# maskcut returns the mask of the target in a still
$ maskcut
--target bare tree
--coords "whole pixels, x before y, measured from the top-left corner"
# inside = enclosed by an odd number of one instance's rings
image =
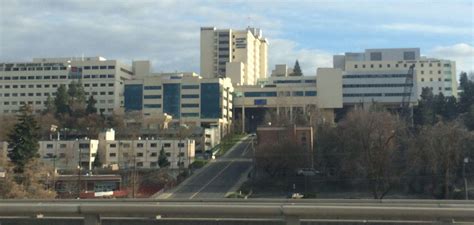
[[[457,172],[462,165],[464,157],[472,154],[472,147],[473,133],[468,131],[457,122],[440,122],[432,126],[426,126],[422,128],[417,136],[412,141],[409,157],[411,167],[417,168],[418,174],[424,176],[431,175],[431,190],[434,195],[441,194],[446,200],[452,196],[450,192],[456,179]],[[438,187],[443,189],[438,191]]]
[[[339,126],[341,146],[346,154],[344,155],[345,169],[357,176],[365,177],[367,180],[374,198],[381,199],[392,189],[394,184],[398,181],[400,175],[396,168],[395,162],[399,155],[396,141],[398,133],[402,130],[401,123],[396,116],[386,112],[359,110],[354,110],[348,114]]]
[[[262,170],[271,177],[283,176],[290,172],[302,167],[307,160],[309,153],[305,151],[295,143],[287,139],[282,138],[281,140],[273,142],[268,142],[259,144],[255,153],[256,165],[258,170]]]

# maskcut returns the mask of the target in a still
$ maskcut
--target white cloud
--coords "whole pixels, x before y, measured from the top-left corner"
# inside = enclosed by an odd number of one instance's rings
[[[316,69],[320,67],[332,67],[332,55],[331,53],[316,49],[301,48],[294,42],[289,40],[283,39],[272,39],[270,42],[268,54],[269,54],[269,61],[268,65],[269,69],[269,75],[274,68],[275,64],[286,64],[290,67],[294,67],[295,60],[298,60],[304,75],[316,75]]]
[[[453,44],[455,45],[445,46],[438,46],[429,51],[429,56],[456,61],[457,71],[458,75],[460,71],[474,71],[474,46],[464,43]]]
[[[472,34],[472,28],[462,27],[445,26],[439,25],[418,24],[412,23],[394,23],[390,24],[383,24],[378,26],[379,29],[393,31],[406,31],[410,32],[429,33],[439,34],[460,35],[467,35]]]

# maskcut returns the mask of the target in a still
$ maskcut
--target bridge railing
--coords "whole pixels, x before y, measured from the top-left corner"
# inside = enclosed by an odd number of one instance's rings
[[[99,225],[102,217],[127,217],[132,218],[136,217],[163,218],[229,218],[258,219],[267,218],[272,220],[277,219],[284,221],[289,225],[299,225],[302,219],[352,219],[406,221],[440,221],[444,223],[453,221],[474,222],[474,201],[440,201],[418,200],[280,200],[236,200],[223,199],[209,201],[205,200],[181,201],[172,200],[168,201],[146,200],[59,200],[42,201],[36,200],[8,201],[0,201],[0,222],[2,217],[18,216],[35,218],[48,217],[83,217],[85,225]]]

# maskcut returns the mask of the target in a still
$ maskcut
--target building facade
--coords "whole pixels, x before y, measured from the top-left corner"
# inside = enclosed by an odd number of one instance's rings
[[[456,66],[454,61],[429,58],[420,56],[420,48],[398,48],[396,49],[367,49],[362,53],[345,53],[345,55],[334,55],[333,60],[334,68],[339,68],[344,71],[343,80],[343,85],[344,104],[353,104],[369,102],[375,102],[386,104],[399,105],[404,95],[410,94],[405,92],[405,85],[412,85],[411,100],[414,104],[420,96],[422,88],[430,88],[434,94],[442,93],[446,96],[457,96]],[[412,64],[415,72],[412,84],[405,82],[409,69]]]
[[[233,96],[233,87],[229,78],[204,78],[194,73],[175,73],[171,74],[153,74],[132,80],[125,81],[125,86],[124,103],[126,111],[132,111],[137,110],[142,111],[145,117],[155,114],[166,114],[172,116],[172,123],[191,126],[199,126],[207,128],[212,126],[217,125],[223,135],[227,133],[232,122]]]
[[[319,110],[327,121],[334,121],[334,109],[338,108],[342,108],[342,72],[340,69],[324,68],[319,68],[317,72],[317,76],[271,77],[258,85],[236,86],[234,105],[236,115],[234,120],[240,120],[243,131],[252,132],[256,130],[257,126],[261,124],[265,113],[270,110],[279,115],[288,115],[291,121],[298,115],[304,115],[308,110],[315,109]]]
[[[36,113],[41,112],[46,107],[44,106],[48,96],[54,97],[58,87],[61,85],[68,85],[73,81],[81,81],[83,85],[87,97],[93,95],[97,102],[96,107],[100,113],[111,114],[115,111],[120,111],[122,104],[121,99],[124,89],[124,85],[123,81],[130,79],[134,76],[133,68],[116,60],[108,60],[102,57],[87,57],[79,58],[71,57],[69,58],[35,58],[30,62],[0,63],[0,113],[7,114],[17,112],[21,105],[30,104]]]
[[[100,144],[99,151],[100,157],[103,161],[104,165],[109,166],[117,165],[121,169],[137,168],[142,169],[159,169],[158,160],[160,152],[163,148],[169,162],[169,168],[173,169],[186,168],[194,161],[195,151],[195,144],[194,140],[188,139],[158,139],[152,138],[132,140],[115,140],[115,133],[113,129],[108,130],[99,135]]]
[[[226,77],[231,78],[233,84],[238,85],[255,85],[259,79],[265,79],[267,76],[267,57],[268,41],[263,37],[260,29],[254,28],[248,28],[243,30],[223,29],[217,29],[214,27],[201,27],[200,56],[200,73],[203,77],[207,78]]]
[[[47,163],[59,170],[77,170],[78,166],[83,170],[93,170],[93,163],[98,153],[99,140],[84,139],[82,140],[59,140],[39,141],[39,148],[38,153],[42,161]]]

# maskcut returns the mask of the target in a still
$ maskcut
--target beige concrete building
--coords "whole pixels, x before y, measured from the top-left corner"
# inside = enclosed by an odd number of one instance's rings
[[[195,144],[194,140],[188,139],[159,139],[151,138],[132,140],[115,140],[115,131],[111,129],[104,132],[99,135],[99,156],[105,166],[118,166],[119,169],[136,168],[148,169],[159,168],[158,160],[161,149],[164,149],[165,153],[170,164],[169,168],[173,169],[186,168],[194,161],[195,151]]]
[[[93,163],[97,154],[99,144],[99,140],[83,139],[81,140],[59,140],[43,141],[39,141],[39,148],[38,152],[42,161],[47,163],[53,166],[59,170],[76,170],[80,165],[82,170],[93,170]]]
[[[201,27],[200,54],[200,74],[205,78],[227,77],[231,79],[234,85],[255,85],[259,79],[265,79],[267,76],[267,61],[268,41],[263,37],[260,29],[254,28],[248,28],[243,30],[223,29],[217,29],[214,27]]]
[[[54,96],[60,84],[68,85],[73,81],[81,80],[87,97],[93,95],[97,102],[96,107],[98,111],[107,114],[111,114],[115,111],[120,111],[122,106],[121,97],[123,95],[124,87],[123,81],[130,79],[134,76],[134,68],[116,60],[108,60],[102,57],[69,57],[65,58],[35,58],[30,62],[22,62],[0,63],[0,114],[16,113],[22,104],[30,104],[36,112],[42,111],[48,96]]]
[[[289,68],[286,64],[277,64],[274,69],[271,74],[272,77],[286,77],[293,73],[293,68]]]
[[[318,109],[326,120],[334,121],[334,108],[342,108],[342,71],[339,69],[325,68],[318,68],[317,72],[317,76],[271,77],[257,85],[235,86],[235,95],[234,105],[236,117],[234,117],[242,126],[242,130],[249,132],[255,131],[258,125],[262,123],[265,112],[272,109],[278,115],[289,115],[290,120],[294,120],[297,115],[303,114],[309,110],[314,109]]]

